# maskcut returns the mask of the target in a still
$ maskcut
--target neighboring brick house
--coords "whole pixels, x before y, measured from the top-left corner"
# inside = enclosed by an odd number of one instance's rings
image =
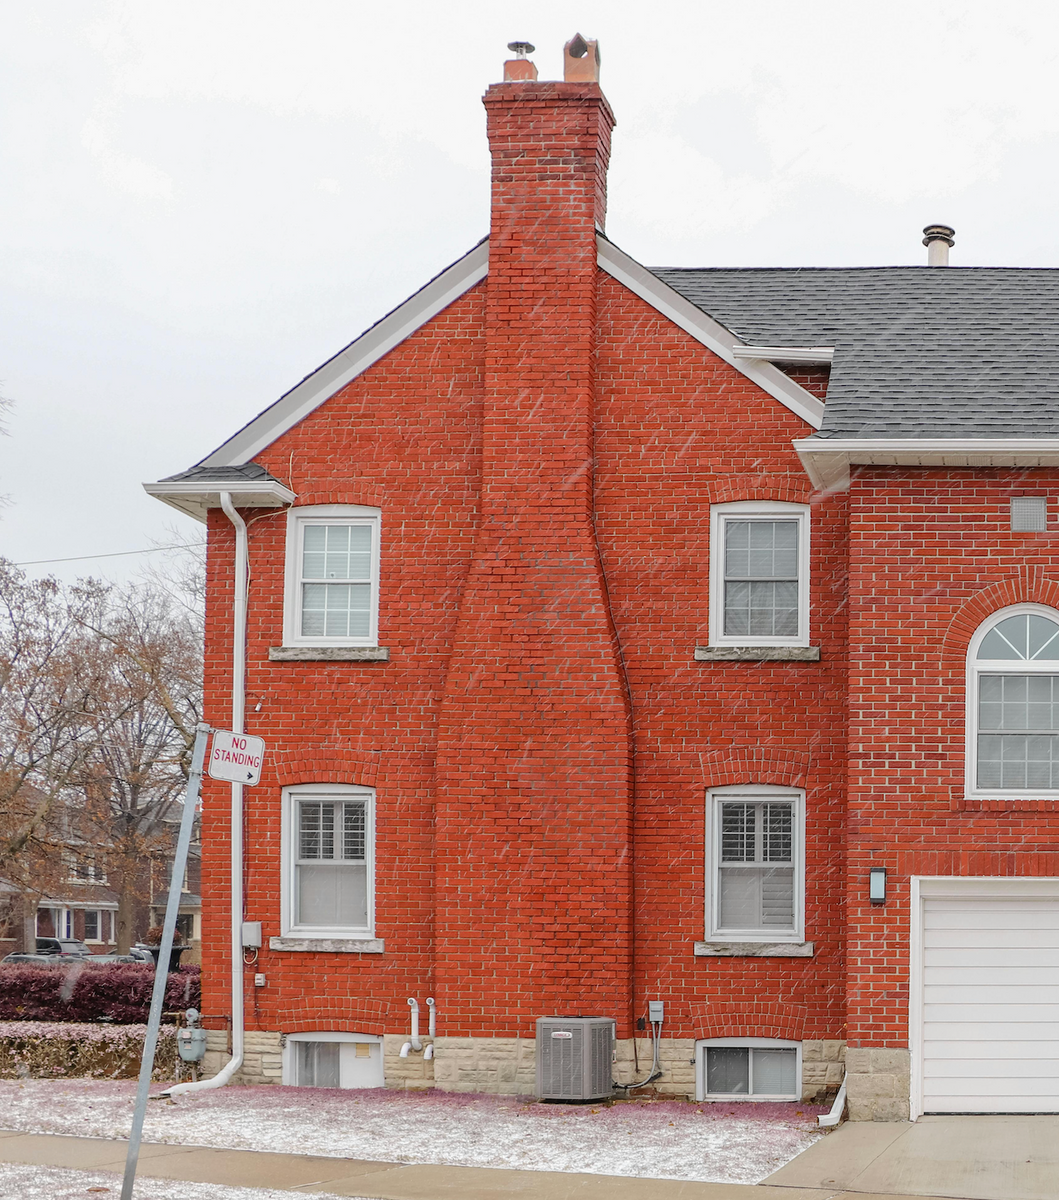
[[[208,524],[207,719],[227,728],[232,710],[236,524],[219,506],[226,494],[250,527],[245,727],[269,745],[261,786],[245,791],[245,919],[264,923],[264,946],[246,957],[247,1078],[279,1078],[289,1081],[531,1091],[535,1018],[580,1013],[616,1018],[620,1082],[649,1074],[648,1001],[664,1001],[658,1088],[701,1097],[821,1095],[848,1071],[851,1116],[890,1120],[927,1111],[1057,1111],[1059,1103],[1059,637],[1059,272],[1003,269],[646,270],[603,236],[612,113],[596,81],[595,45],[573,40],[564,83],[537,83],[531,63],[516,58],[485,96],[494,177],[490,236],[196,466],[147,490]],[[207,787],[203,823],[205,1010],[225,1012],[229,969],[230,816],[225,791]],[[433,1056],[398,1053],[408,1036],[408,997],[438,1001]]]

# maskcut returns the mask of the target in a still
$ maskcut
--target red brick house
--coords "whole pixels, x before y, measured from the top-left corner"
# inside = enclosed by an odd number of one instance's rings
[[[247,526],[245,727],[270,747],[262,785],[244,793],[245,864],[236,915],[263,925],[263,946],[244,950],[246,1037],[241,1079],[532,1092],[535,1019],[557,1013],[609,1016],[617,1021],[617,1080],[628,1084],[652,1073],[648,1002],[662,1001],[658,1088],[699,1098],[812,1097],[848,1078],[851,1116],[886,1120],[927,1112],[1059,1110],[1059,494],[1059,272],[1003,269],[647,270],[604,236],[612,112],[599,86],[595,45],[573,39],[564,83],[543,83],[523,57],[484,96],[494,168],[490,236],[190,470],[147,489],[208,525],[207,719],[225,728],[241,711],[240,526]],[[207,789],[203,829],[205,1010],[228,1012],[231,819],[226,788]],[[436,999],[437,1034],[409,1051],[409,999]],[[945,228],[933,233],[932,258],[945,260]]]

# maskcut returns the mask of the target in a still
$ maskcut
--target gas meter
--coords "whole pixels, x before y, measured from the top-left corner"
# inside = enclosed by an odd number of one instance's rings
[[[207,1032],[199,1025],[200,1017],[198,1010],[192,1008],[187,1010],[186,1015],[187,1027],[178,1030],[177,1037],[178,1052],[182,1061],[193,1063],[200,1063],[206,1053]]]

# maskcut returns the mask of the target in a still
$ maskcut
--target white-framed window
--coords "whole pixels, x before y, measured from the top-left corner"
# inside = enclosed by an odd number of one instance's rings
[[[283,934],[306,938],[363,938],[374,937],[374,794],[371,789],[356,786],[311,784],[287,788],[283,794],[282,851],[283,866],[282,921]]]
[[[710,643],[717,646],[736,645],[804,646],[809,644],[809,507],[790,503],[747,501],[712,506],[711,513],[710,584]]]
[[[712,1038],[697,1043],[696,1101],[721,1100],[801,1100],[801,1043],[768,1038]]]
[[[291,646],[376,646],[378,641],[380,537],[381,512],[377,508],[343,505],[295,507],[288,514],[285,584],[284,643]]]
[[[106,868],[103,862],[83,853],[70,852],[67,858],[67,872],[69,881],[105,885],[107,881]]]
[[[288,1086],[342,1088],[372,1088],[384,1086],[383,1040],[380,1036],[348,1032],[315,1031],[285,1035],[283,1052],[283,1084]]]
[[[1001,610],[980,626],[969,644],[967,664],[966,762],[968,794],[982,796],[1059,797],[1059,612],[1041,605],[1023,604]]]
[[[707,793],[707,885],[706,940],[777,942],[801,942],[804,929],[804,794],[798,790],[767,786],[737,786],[714,789]]]

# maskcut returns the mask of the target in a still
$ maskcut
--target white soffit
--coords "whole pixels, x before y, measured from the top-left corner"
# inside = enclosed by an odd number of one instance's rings
[[[488,269],[488,243],[484,241],[434,279],[287,393],[197,465],[208,466],[242,465],[251,461],[254,457],[484,278]]]
[[[819,429],[823,420],[825,404],[778,369],[759,357],[736,356],[736,349],[748,349],[736,336],[603,237],[597,237],[597,265],[762,389],[815,429]],[[748,348],[755,352],[763,348]],[[822,361],[819,357],[810,361]]]
[[[237,508],[259,507],[280,508],[293,503],[297,495],[277,481],[261,480],[235,480],[222,482],[217,480],[192,480],[146,482],[142,485],[148,494],[205,524],[208,508],[221,506],[220,493],[228,492]]]
[[[762,360],[776,362],[794,362],[810,364],[829,364],[833,361],[834,347],[790,347],[737,345],[732,348],[733,358],[741,360]]]
[[[1059,467],[1059,438],[911,439],[833,439],[810,437],[792,443],[814,485],[824,491],[848,486],[851,466],[862,465],[941,467]]]

